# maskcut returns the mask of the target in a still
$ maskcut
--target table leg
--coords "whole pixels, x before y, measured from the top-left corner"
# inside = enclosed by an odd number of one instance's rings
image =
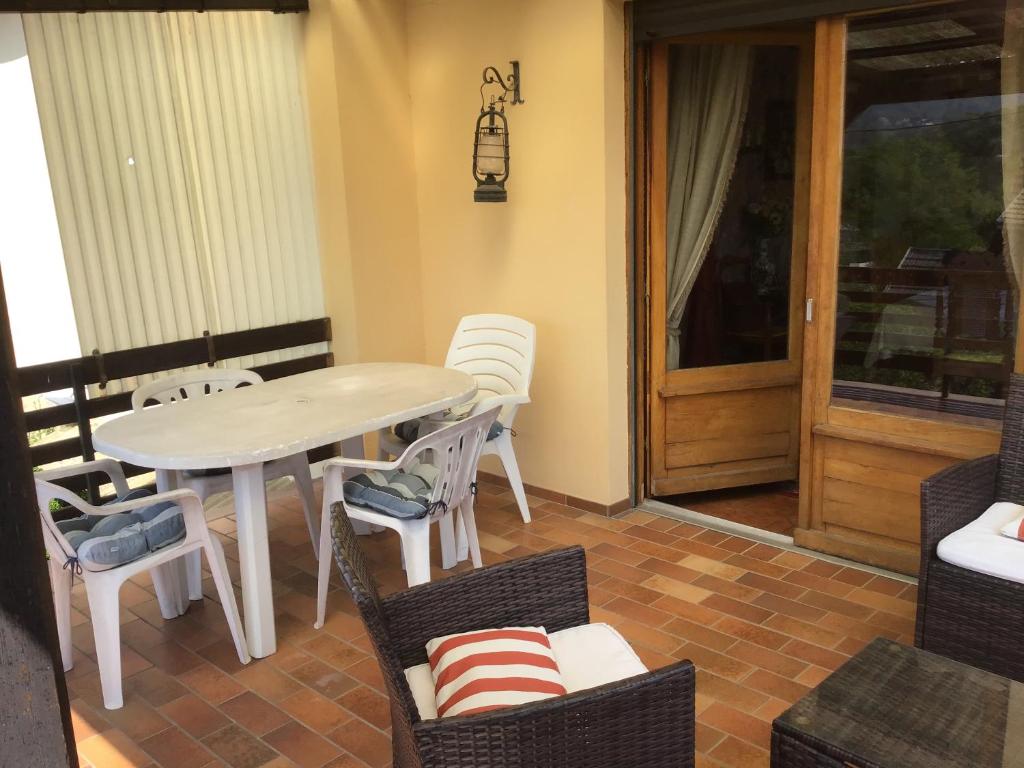
[[[166,619],[173,619],[185,613],[188,608],[188,593],[183,558],[177,558],[153,568],[151,573],[162,617]],[[172,491],[176,487],[175,472],[166,470],[156,470],[157,492]]]
[[[246,636],[251,656],[259,658],[268,656],[276,652],[276,639],[270,567],[265,484],[262,464],[252,464],[232,468],[242,587],[243,608]]]

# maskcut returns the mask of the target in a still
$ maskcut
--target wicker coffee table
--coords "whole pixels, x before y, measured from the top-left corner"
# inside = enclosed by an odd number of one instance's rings
[[[780,768],[1024,768],[1024,685],[920,650],[878,638],[777,719],[773,725],[771,766]]]

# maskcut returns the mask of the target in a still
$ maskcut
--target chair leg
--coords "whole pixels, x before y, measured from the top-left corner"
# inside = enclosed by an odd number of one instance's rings
[[[64,672],[73,669],[73,652],[71,630],[71,602],[72,576],[70,572],[63,569],[57,565],[55,560],[50,559],[50,573],[57,623],[59,642]]]
[[[510,431],[506,430],[494,440],[494,443],[517,502],[524,523],[531,523],[531,517],[523,484],[512,444]]]
[[[317,521],[319,510],[308,460],[305,454],[299,454],[289,458],[289,466],[302,502],[303,509],[314,553],[318,554],[319,536],[319,527]]]
[[[456,536],[454,523],[455,517],[454,512],[448,511],[441,516],[438,521],[438,527],[440,538],[442,564],[442,568],[447,570],[455,567],[458,561],[457,554]]]
[[[314,627],[318,629],[322,628],[325,622],[326,606],[329,584],[331,564],[331,537],[328,498],[325,492],[324,508],[321,519],[318,558],[317,612]]]
[[[409,587],[429,582],[431,578],[430,567],[430,525],[428,517],[422,520],[408,521],[410,524],[401,527],[399,531],[406,565],[406,573]]]
[[[465,561],[469,556],[469,551],[467,534],[461,506],[458,509],[455,521],[456,537],[456,557],[458,562]]]
[[[95,647],[101,682],[102,694],[105,708],[113,710],[122,708],[123,704],[120,645],[119,594],[120,582],[110,579],[95,579],[87,585],[87,593],[95,641]]]
[[[214,534],[208,532],[206,540],[203,545],[223,610],[233,638],[240,662],[247,665],[251,660],[240,615],[221,544]],[[198,549],[195,554],[200,554]]]
[[[473,496],[471,494],[460,506],[460,514],[462,525],[466,536],[469,552],[474,568],[478,568],[482,567],[482,560],[475,519]]]

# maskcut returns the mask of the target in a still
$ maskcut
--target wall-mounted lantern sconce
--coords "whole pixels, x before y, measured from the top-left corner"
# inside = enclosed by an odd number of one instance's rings
[[[473,174],[477,184],[474,194],[475,202],[507,202],[505,184],[509,175],[509,143],[508,124],[504,112],[508,95],[512,94],[511,105],[525,103],[520,94],[520,82],[519,61],[511,61],[512,71],[507,77],[503,77],[494,66],[485,68],[481,88],[481,108],[474,133]]]

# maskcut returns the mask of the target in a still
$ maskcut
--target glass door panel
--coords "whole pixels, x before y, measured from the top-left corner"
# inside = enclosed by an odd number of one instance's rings
[[[750,30],[687,38],[654,45],[651,55],[649,133],[650,198],[648,219],[650,294],[649,424],[650,487],[654,496],[795,479],[798,467],[804,285],[807,248],[813,48],[811,29]]]
[[[1014,367],[1021,267],[1024,262],[1024,104],[1024,36],[1021,3],[970,0],[850,20],[848,25],[840,253],[832,402],[933,418],[976,417],[999,420],[1007,382]]]
[[[666,361],[671,370],[783,360],[789,356],[789,319],[796,135],[800,51],[795,47],[756,45],[676,45],[669,49],[668,241],[667,278],[668,286]]]

